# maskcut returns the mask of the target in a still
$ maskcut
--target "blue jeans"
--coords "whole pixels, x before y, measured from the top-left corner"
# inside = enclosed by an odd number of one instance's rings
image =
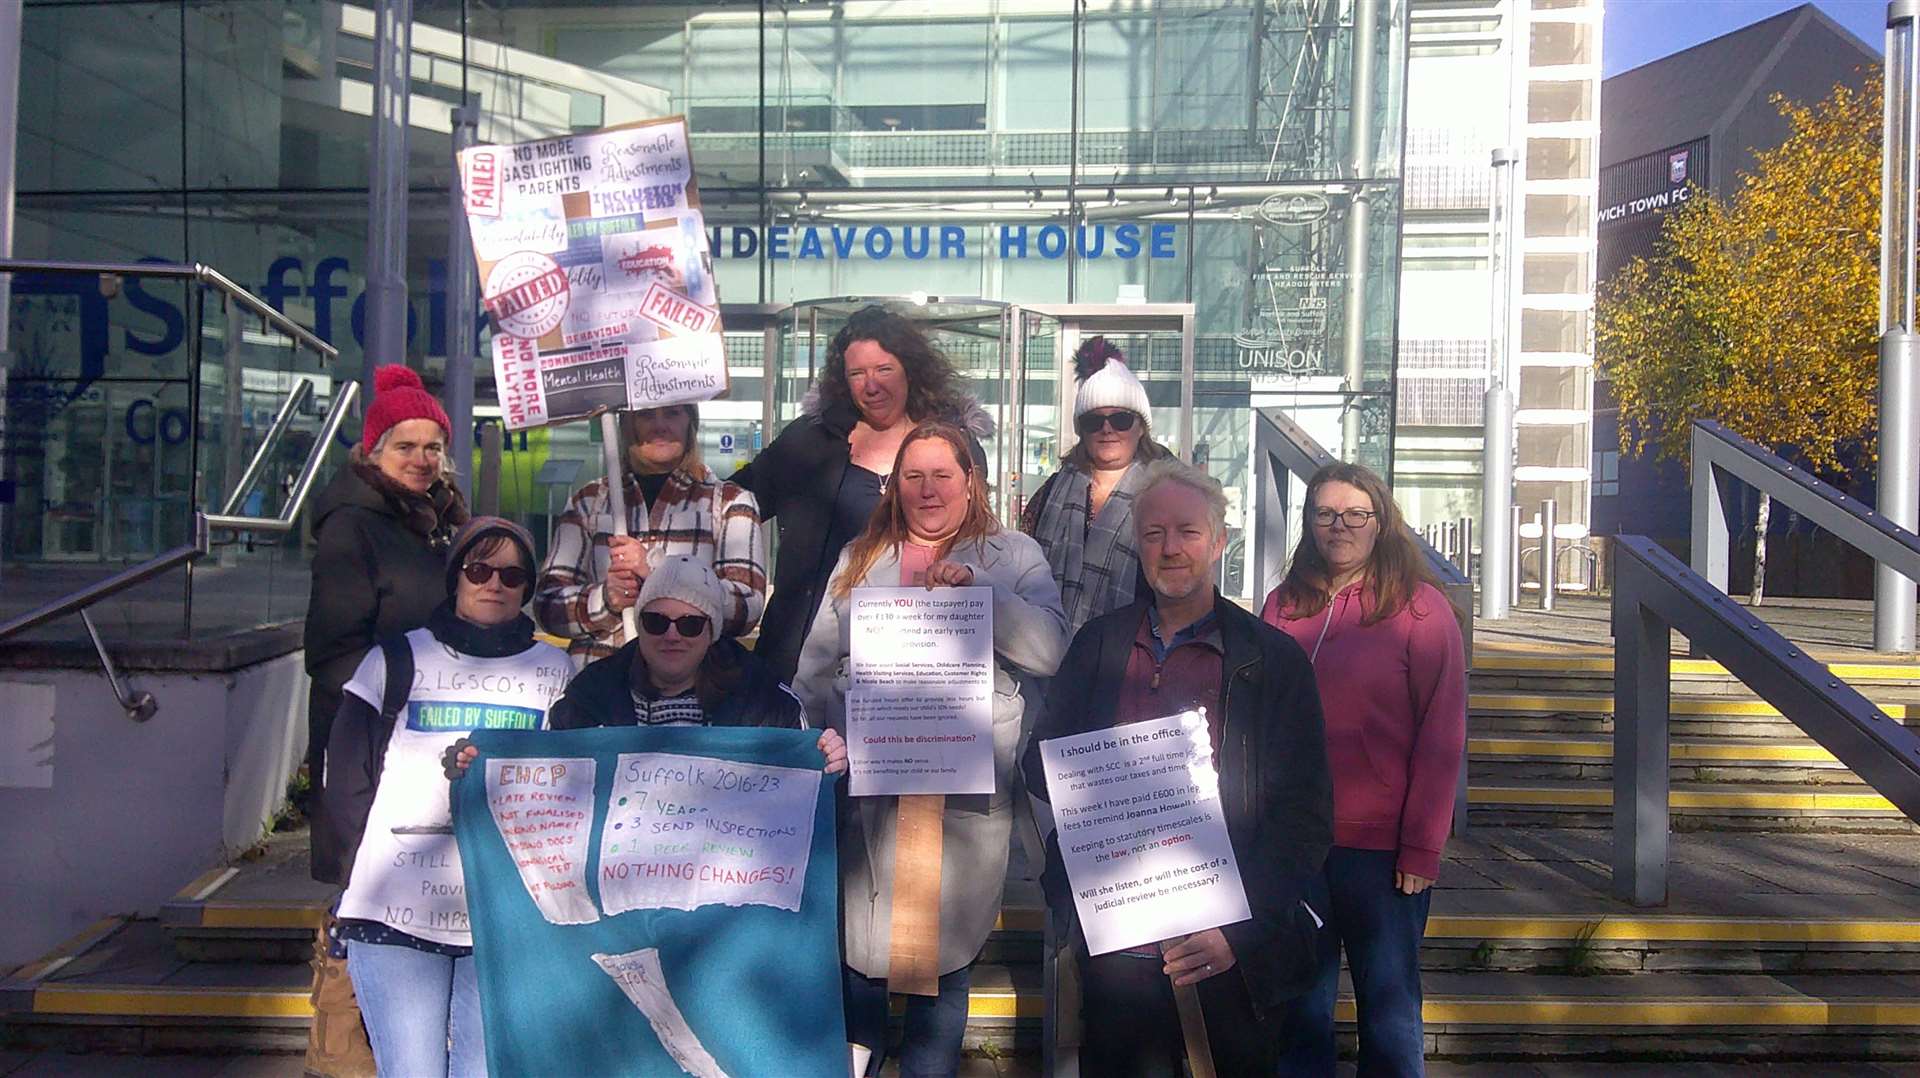
[[[381,1078],[484,1078],[487,1072],[480,1004],[473,957],[453,958],[401,945],[372,944],[355,940],[348,943],[347,964]]]
[[[1315,987],[1287,1008],[1282,1076],[1331,1076],[1335,1073],[1334,1010],[1338,987],[1341,948],[1345,950],[1356,997],[1359,1047],[1358,1074],[1362,1078],[1417,1078],[1425,1073],[1420,955],[1431,898],[1431,889],[1410,897],[1393,887],[1396,852],[1335,847],[1330,850],[1325,869],[1330,909],[1321,912],[1337,943],[1327,948]]]
[[[970,967],[964,967],[939,977],[937,997],[906,995],[905,1028],[901,1047],[899,1073],[902,1078],[952,1078],[957,1074],[968,1014],[970,979]],[[885,1058],[888,1039],[888,981],[868,978],[843,965],[844,1000],[849,1041],[870,1048],[873,1054],[866,1074],[877,1075]]]

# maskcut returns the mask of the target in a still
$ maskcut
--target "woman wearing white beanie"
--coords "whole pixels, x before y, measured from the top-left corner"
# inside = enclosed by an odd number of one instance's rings
[[[1131,521],[1134,499],[1148,463],[1172,455],[1150,437],[1150,406],[1144,386],[1127,365],[1122,351],[1099,335],[1084,342],[1074,356],[1080,384],[1073,407],[1078,442],[1031,500],[1022,515],[1021,528],[1041,545],[1059,587],[1071,633],[1093,618],[1131,604],[1137,594],[1145,594]]]

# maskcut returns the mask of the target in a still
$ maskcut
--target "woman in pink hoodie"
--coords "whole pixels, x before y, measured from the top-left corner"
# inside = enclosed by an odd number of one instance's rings
[[[1335,807],[1334,842],[1325,870],[1330,902],[1327,920],[1340,947],[1328,949],[1316,989],[1293,1004],[1283,1074],[1317,1075],[1334,1073],[1333,1016],[1341,949],[1345,949],[1357,1000],[1361,1077],[1424,1074],[1419,951],[1451,814],[1465,740],[1466,680],[1462,638],[1449,601],[1434,583],[1384,482],[1366,467],[1337,462],[1320,469],[1308,483],[1306,526],[1287,576],[1267,599],[1262,619],[1293,637],[1311,657],[1322,701]]]

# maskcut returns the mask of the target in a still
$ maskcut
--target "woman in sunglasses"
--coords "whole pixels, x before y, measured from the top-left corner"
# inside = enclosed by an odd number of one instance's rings
[[[1326,948],[1317,986],[1289,1007],[1284,1074],[1332,1074],[1335,1066],[1334,1016],[1341,948],[1345,950],[1358,1003],[1359,1072],[1364,1075],[1407,1076],[1424,1073],[1420,957],[1431,893],[1449,829],[1464,745],[1467,689],[1462,637],[1448,598],[1437,588],[1385,483],[1365,466],[1334,462],[1315,472],[1306,489],[1306,527],[1286,577],[1265,602],[1262,618],[1293,637],[1310,656],[1321,697],[1334,799],[1334,842],[1324,869],[1331,902],[1327,922],[1339,946]]]
[[[818,725],[844,731],[853,593],[857,587],[991,587],[994,656],[993,735],[996,788],[992,795],[948,796],[943,813],[937,996],[908,995],[899,1073],[905,1078],[955,1074],[967,1019],[969,972],[999,913],[1009,857],[1016,758],[1028,729],[1026,683],[1053,675],[1065,653],[1066,631],[1057,588],[1038,545],[1021,533],[1003,531],[990,508],[983,472],[966,433],[952,425],[926,422],[908,433],[890,469],[895,479],[863,531],[839,556],[830,585],[800,654],[796,685]],[[879,1074],[887,1041],[893,871],[900,799],[891,795],[847,798],[840,829],[845,998],[849,1040],[872,1050],[868,1074]]]
[[[1073,407],[1078,442],[1027,505],[1020,526],[1041,545],[1060,591],[1071,634],[1094,617],[1130,605],[1136,596],[1149,594],[1139,566],[1132,523],[1133,502],[1148,463],[1172,455],[1149,436],[1149,402],[1143,385],[1127,366],[1120,350],[1102,337],[1089,338],[1074,355],[1080,384]]]
[[[628,725],[689,725],[805,728],[808,724],[800,701],[755,654],[720,632],[728,594],[704,558],[679,554],[665,559],[649,573],[637,599],[640,636],[609,656],[591,663],[574,678],[552,712],[552,729]],[[839,734],[828,729],[817,740],[829,774],[846,770],[846,750]]]
[[[531,590],[534,564],[533,538],[521,527],[498,517],[472,519],[453,539],[445,569],[447,599],[428,617],[426,627],[380,641],[344,686],[343,702],[331,726],[323,797],[329,817],[339,829],[350,871],[338,912],[338,935],[346,941],[348,972],[360,1002],[379,1073],[398,1075],[484,1075],[486,1064],[460,857],[450,827],[449,790],[441,759],[450,746],[473,729],[542,729],[572,670],[566,652],[534,639],[534,624],[522,611]]]

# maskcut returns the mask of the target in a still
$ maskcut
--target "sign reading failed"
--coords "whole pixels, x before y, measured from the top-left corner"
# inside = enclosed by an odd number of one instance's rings
[[[600,408],[633,409],[694,402],[726,395],[728,382],[717,295],[684,118],[675,117],[516,145],[475,147],[460,154],[463,192],[486,308],[492,318],[496,383],[507,427],[518,429],[584,416]]]

